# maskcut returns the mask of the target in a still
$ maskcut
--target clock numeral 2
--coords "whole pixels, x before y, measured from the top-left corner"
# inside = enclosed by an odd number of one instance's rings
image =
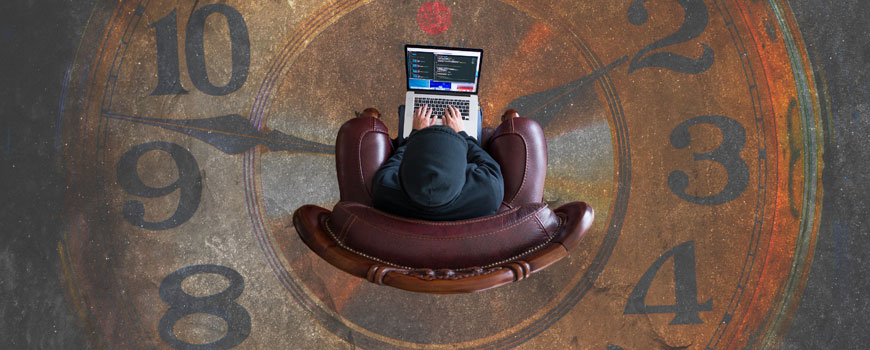
[[[129,194],[145,198],[153,198],[166,196],[176,190],[180,190],[180,197],[178,206],[174,214],[164,221],[154,222],[144,220],[145,210],[144,205],[141,201],[131,200],[124,205],[123,214],[126,220],[132,224],[150,230],[164,230],[176,227],[189,220],[196,211],[201,200],[202,186],[202,177],[196,159],[188,150],[176,144],[162,141],[157,141],[134,146],[120,157],[116,174],[119,185]],[[178,169],[178,177],[176,181],[166,186],[157,188],[146,185],[138,174],[138,162],[141,157],[148,152],[157,150],[168,153],[174,160]]]
[[[242,294],[244,287],[244,279],[238,272],[228,267],[208,264],[184,267],[169,274],[161,283],[159,290],[160,298],[171,307],[159,321],[158,332],[163,341],[175,349],[229,349],[240,344],[249,336],[252,326],[250,315],[246,309],[234,301]],[[211,343],[203,344],[193,344],[181,341],[177,337],[174,330],[175,323],[182,318],[193,313],[205,313],[222,318],[227,324],[226,334],[221,338]],[[218,274],[228,279],[230,285],[220,293],[201,297],[195,297],[185,292],[182,288],[182,283],[186,278],[198,274]]]
[[[687,57],[671,52],[662,52],[650,53],[651,51],[665,47],[682,43],[698,37],[705,29],[708,23],[709,15],[707,8],[702,0],[676,0],[682,7],[685,14],[683,23],[677,31],[645,47],[634,56],[630,62],[628,72],[630,73],[638,69],[648,67],[659,67],[686,74],[697,74],[708,70],[714,62],[714,53],[711,47],[703,43],[701,45],[703,51],[700,57],[696,59]],[[630,23],[637,26],[645,24],[648,18],[648,14],[644,4],[649,0],[635,0],[630,6],[627,12],[627,17]]]
[[[196,88],[207,94],[217,96],[226,95],[235,91],[243,86],[247,78],[250,66],[250,42],[248,30],[243,17],[238,11],[228,5],[220,4],[210,4],[197,9],[192,15],[187,23],[185,44],[186,62],[190,77]],[[155,28],[157,53],[158,83],[151,95],[171,95],[187,93],[180,81],[180,74],[178,52],[178,41],[176,9],[167,15],[148,26]],[[204,47],[204,28],[206,19],[213,13],[219,13],[226,18],[229,29],[232,57],[232,68],[230,80],[223,86],[216,86],[210,81],[206,71],[206,67]]]
[[[680,149],[690,146],[691,138],[689,131],[690,127],[699,124],[712,124],[722,131],[722,142],[718,148],[710,152],[704,153],[694,153],[693,160],[710,160],[718,162],[725,167],[727,175],[727,182],[724,188],[716,194],[709,196],[698,196],[690,195],[685,192],[689,182],[689,177],[685,172],[677,170],[670,173],[668,177],[668,185],[672,192],[682,199],[693,203],[705,205],[716,205],[728,202],[736,198],[745,191],[749,182],[749,170],[745,161],[740,157],[740,153],[744,146],[746,138],[746,132],[742,125],[734,119],[719,115],[703,115],[684,121],[673,130],[670,136],[670,141],[673,147]]]
[[[701,311],[712,311],[712,299],[702,303],[697,302],[698,297],[694,248],[694,241],[688,241],[669,250],[659,257],[645,272],[629,296],[625,309],[624,314],[676,313],[669,325],[694,324],[699,324],[703,323],[697,314]],[[666,261],[673,257],[674,265],[675,305],[647,305],[645,300],[652,281]]]

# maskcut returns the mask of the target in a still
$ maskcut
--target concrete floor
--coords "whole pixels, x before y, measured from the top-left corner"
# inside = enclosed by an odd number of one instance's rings
[[[128,250],[112,258],[126,259],[128,271],[138,271],[128,280],[134,312],[141,312],[144,326],[127,325],[124,310],[96,302],[107,285],[94,282],[88,303],[76,303],[69,291],[64,251],[101,243],[83,241],[81,246],[69,245],[70,209],[63,206],[79,178],[58,169],[70,157],[59,151],[69,139],[69,120],[62,117],[60,103],[69,93],[63,82],[91,80],[72,65],[79,46],[94,52],[86,26],[101,21],[93,1],[45,3],[17,1],[2,4],[0,28],[3,79],[0,163],[4,197],[0,218],[5,238],[0,248],[2,349],[168,348],[156,326],[168,307],[162,304],[156,290],[165,276],[193,260],[229,265],[245,276],[244,293],[239,302],[250,311],[254,330],[241,338],[240,348],[346,349],[351,348],[517,348],[630,349],[630,344],[649,344],[653,348],[704,348],[693,336],[696,325],[666,326],[672,315],[637,316],[645,319],[622,324],[624,299],[653,260],[674,245],[638,246],[635,251],[658,249],[646,260],[639,258],[632,273],[630,262],[608,265],[610,272],[594,286],[599,299],[585,298],[586,304],[571,304],[563,314],[557,311],[581,276],[573,271],[590,266],[594,243],[530,280],[480,294],[453,296],[418,295],[366,284],[337,272],[309,252],[293,237],[273,239],[284,259],[276,265],[265,264],[261,250],[251,239],[248,217],[226,218],[227,213],[246,211],[243,201],[209,192],[214,188],[232,187],[235,178],[222,179],[211,169],[242,168],[242,157],[209,157],[198,162],[206,174],[205,196],[215,197],[198,209],[239,235],[207,236],[208,221],[199,229],[184,233],[214,247],[207,254],[164,235],[144,243],[138,235],[112,244],[150,244],[167,249],[150,254]],[[789,320],[766,330],[775,340],[774,344],[745,333],[749,347],[793,349],[863,349],[867,343],[870,277],[864,267],[870,257],[870,226],[867,221],[870,164],[867,135],[870,116],[870,20],[870,3],[854,0],[825,5],[816,0],[789,0],[815,77],[825,77],[817,84],[827,117],[818,122],[824,132],[821,213],[805,286],[790,295],[798,299],[792,312],[767,315]],[[610,147],[568,157],[570,149],[611,143],[617,132],[610,132],[593,93],[573,99],[590,103],[566,106],[588,114],[588,122],[575,125],[551,115],[540,116],[550,139],[552,184],[544,198],[556,204],[571,200],[578,192],[595,194],[588,200],[599,209],[597,244],[607,240],[604,234],[613,192],[593,192],[600,187],[614,188],[614,168],[619,167]],[[264,218],[275,238],[288,223],[285,216],[300,204],[313,203],[326,206],[335,201],[335,187],[307,188],[304,184],[331,170],[331,163],[315,151],[283,158],[265,153],[258,161]],[[454,26],[498,26],[508,14],[517,19],[495,36],[440,37],[433,44],[477,43],[493,46],[487,59],[500,62],[515,53],[506,42],[529,33],[547,33],[535,25],[541,21],[498,2],[445,2],[455,11]],[[327,118],[328,129],[311,126],[324,121],[303,111],[318,109],[318,91],[301,91],[297,85],[284,84],[274,94],[296,99],[274,99],[272,110],[290,111],[294,119],[274,112],[267,127],[326,145],[342,118]],[[395,43],[427,41],[428,33],[406,38],[394,33],[404,28],[377,15],[420,9],[424,1],[381,1],[348,15],[341,24],[361,41],[368,35]],[[348,105],[362,107],[371,100],[389,117],[402,99],[387,92],[403,88],[394,80],[365,80],[348,87],[326,86],[329,95],[347,95]],[[315,68],[287,72],[288,81],[304,81],[318,74],[347,74],[318,67],[318,60],[353,62],[329,46],[349,35],[334,28],[326,28],[298,60]],[[178,332],[199,327],[210,331],[190,332],[186,340],[219,339],[228,325],[211,318],[193,318],[179,322]],[[500,92],[484,102],[485,123],[494,124],[499,109],[517,101]],[[361,55],[388,72],[399,57],[367,51]],[[138,144],[149,135],[119,132],[118,143]],[[295,26],[248,19],[250,28],[281,29]],[[476,15],[466,24],[458,13],[483,8],[501,16]],[[559,58],[567,49],[550,41],[541,51]],[[198,141],[183,144],[197,155],[215,150]],[[214,284],[203,278],[183,287],[211,291]],[[272,56],[251,54],[252,67],[264,67]],[[329,116],[352,115],[353,108],[320,111]],[[712,275],[704,261],[699,249],[698,276]],[[491,78],[485,88],[499,92],[507,83]],[[647,333],[597,324],[646,327]],[[155,262],[154,268],[132,266],[135,259]],[[290,2],[298,12],[311,11],[303,1]],[[574,164],[582,163],[597,171],[575,172]],[[151,159],[156,169],[165,169],[166,159]],[[170,216],[179,199],[171,199],[164,214]],[[289,283],[278,277],[283,270],[293,272]],[[556,64],[549,67],[555,76],[567,74]],[[219,115],[203,102],[204,116]],[[109,220],[107,227],[120,227],[124,220]],[[91,272],[83,283],[105,277]],[[724,303],[715,298],[713,308],[719,313]],[[706,326],[717,322],[701,311]],[[156,107],[133,105],[126,107],[152,111]],[[621,296],[618,303],[609,301],[608,293]],[[289,163],[294,169],[294,176],[284,176]],[[276,190],[293,187],[297,196]],[[159,135],[180,141],[171,131]],[[290,292],[297,281],[301,287],[297,295]],[[256,92],[256,83],[239,90]],[[99,2],[96,7],[114,7],[114,3]],[[397,127],[392,119],[384,120],[393,131]],[[651,10],[665,1],[649,1]],[[152,305],[158,310],[151,313],[141,305]],[[219,260],[229,255],[242,262]],[[698,302],[706,299],[702,286]],[[424,28],[438,32],[437,24]],[[283,5],[272,1],[262,7]],[[162,18],[153,14],[149,24]],[[110,195],[108,201],[123,202]]]

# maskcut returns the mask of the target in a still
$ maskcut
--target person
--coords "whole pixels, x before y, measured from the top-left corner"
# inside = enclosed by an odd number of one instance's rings
[[[337,131],[335,148],[336,172],[341,202],[352,202],[383,209],[395,215],[442,220],[489,215],[499,196],[498,187],[491,182],[479,180],[499,175],[496,165],[500,168],[503,195],[496,213],[506,212],[527,205],[541,204],[547,167],[547,146],[543,130],[535,120],[521,117],[513,108],[505,111],[497,128],[483,128],[479,142],[450,127],[449,121],[459,113],[447,115],[445,126],[432,126],[431,112],[425,108],[416,114],[417,124],[412,138],[392,140],[376,108],[368,108],[346,122]],[[482,163],[490,173],[478,173],[469,181],[465,173],[458,175],[462,185],[448,181],[462,193],[449,204],[434,206],[435,201],[422,204],[411,204],[411,198],[404,192],[402,161],[410,158],[409,153],[417,142],[431,149],[426,156],[441,160],[447,159],[448,145],[462,149],[462,144],[455,140],[465,140],[465,156],[453,157],[465,163],[459,169],[469,168],[469,150],[477,161],[472,161],[478,168]],[[457,208],[461,204],[471,208],[463,214]],[[449,198],[449,192],[433,187],[431,192],[444,193]],[[384,170],[376,182],[375,176],[383,166]],[[494,188],[490,194],[485,189],[487,183]],[[454,140],[443,144],[433,139]],[[408,162],[407,169],[420,171]],[[426,182],[420,177],[408,181]],[[376,191],[379,205],[373,204]],[[424,197],[429,194],[424,193],[415,197]],[[444,127],[450,128],[450,133],[445,132]],[[392,159],[391,165],[384,166]],[[476,195],[479,199],[469,199]],[[496,160],[494,165],[489,158]]]
[[[444,125],[436,125],[431,109],[427,105],[415,110],[411,134],[400,141],[392,155],[373,175],[371,195],[373,208],[399,216],[435,221],[468,219],[494,214],[499,208],[504,197],[504,182],[500,166],[481,146],[479,142],[464,131],[460,113],[455,107],[448,107],[442,119]]]

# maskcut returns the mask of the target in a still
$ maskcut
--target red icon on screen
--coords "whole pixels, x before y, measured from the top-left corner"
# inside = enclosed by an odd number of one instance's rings
[[[444,32],[449,28],[452,17],[451,11],[446,5],[439,1],[432,1],[422,4],[418,11],[417,18],[418,26],[425,32],[429,34],[440,34]]]

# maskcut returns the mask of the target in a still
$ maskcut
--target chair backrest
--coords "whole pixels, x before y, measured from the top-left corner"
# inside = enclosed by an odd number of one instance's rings
[[[456,251],[431,252],[427,258],[408,257],[409,251],[424,252],[428,250],[426,242],[420,242],[419,247],[406,250],[407,234],[416,230],[406,231],[407,225],[416,226],[422,224],[413,220],[391,217],[361,204],[339,203],[335,209],[342,214],[335,215],[328,210],[314,205],[304,205],[293,213],[293,223],[299,236],[312,251],[334,266],[348,273],[365,279],[373,283],[417,292],[432,293],[468,293],[492,288],[523,279],[563,258],[580,242],[592,223],[594,215],[592,208],[581,202],[571,202],[551,211],[542,204],[520,207],[501,214],[479,219],[475,223],[463,222],[474,227],[476,234],[468,234],[453,223],[435,225],[431,222],[423,222],[424,227],[430,227],[430,237],[443,238],[455,238],[459,241],[467,240],[475,245],[461,246]],[[487,244],[502,239],[516,239],[529,236],[528,241],[519,243],[526,250],[518,252],[509,248],[505,256],[489,256],[490,260],[470,260],[456,266],[474,263],[475,267],[439,268],[435,265],[403,266],[384,259],[423,264],[423,259],[441,260],[453,256],[460,260],[480,248],[479,244]],[[532,222],[539,222],[542,226],[525,231]],[[487,254],[494,254],[497,249],[488,249]],[[549,233],[554,224],[558,229],[553,233]],[[355,249],[347,245],[352,241]],[[543,243],[531,245],[543,239]]]
[[[390,265],[407,268],[456,269],[493,266],[499,263],[520,258],[550,241],[559,230],[563,220],[543,203],[528,204],[486,217],[455,221],[425,221],[394,216],[365,205],[353,202],[340,202],[334,207],[327,225],[338,243],[347,249],[360,253]]]

